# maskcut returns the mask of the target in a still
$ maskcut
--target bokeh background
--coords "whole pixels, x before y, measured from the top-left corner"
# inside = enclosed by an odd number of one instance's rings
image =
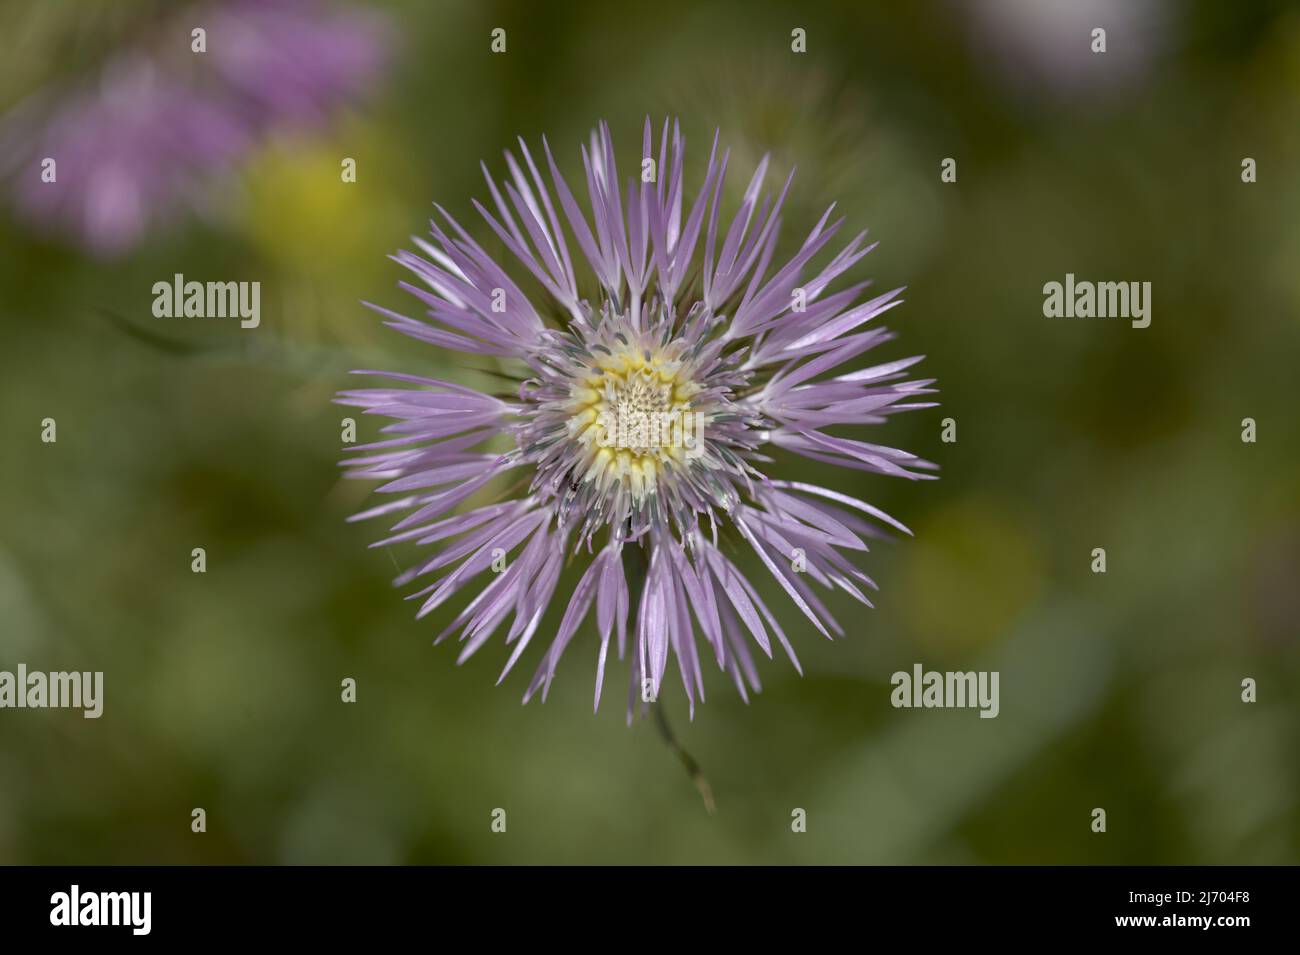
[[[0,668],[104,670],[107,704],[97,722],[74,711],[0,711],[0,863],[1293,863],[1300,859],[1300,430],[1297,426],[1300,284],[1300,8],[1290,3],[1021,0],[916,4],[409,2],[344,6],[387,24],[380,67],[367,89],[305,125],[267,119],[234,162],[186,187],[185,208],[111,254],[22,206],[38,168],[9,137],[0,220]],[[341,409],[330,403],[352,367],[386,367],[455,378],[459,361],[386,330],[360,300],[407,308],[390,254],[421,232],[434,200],[471,223],[470,197],[487,198],[478,160],[504,175],[501,149],[547,135],[566,174],[578,170],[578,143],[605,117],[630,164],[645,116],[679,115],[698,175],[714,128],[733,149],[732,198],[766,150],[778,177],[799,166],[785,220],[787,244],[831,202],[882,243],[854,273],[909,288],[881,360],[925,353],[943,407],[896,417],[869,437],[939,462],[943,479],[923,484],[843,472],[833,485],[884,507],[916,532],[874,548],[863,565],[883,586],[873,612],[830,598],[849,635],[830,644],[773,593],[806,670],[800,679],[782,659],[763,663],[764,691],[747,707],[717,672],[692,723],[673,679],[663,704],[717,793],[712,817],[650,721],[625,726],[619,667],[601,713],[590,713],[597,640],[590,624],[566,655],[548,703],[519,705],[530,665],[493,686],[508,651],[496,641],[458,669],[453,646],[430,647],[444,620],[415,621],[373,525],[346,524],[368,489],[338,480]],[[100,0],[56,4],[5,2],[0,108],[92,91],[124,50],[186,48],[213,5]],[[174,275],[262,282],[262,327],[152,318],[152,284]],[[1044,319],[1041,286],[1065,276],[1153,282],[1153,325]],[[930,669],[1001,671],[1001,714],[891,709],[889,676],[918,662]],[[1089,51],[1092,27],[1107,29],[1107,54]],[[341,157],[357,159],[357,183],[340,182]],[[1107,548],[1108,573],[1090,572],[1092,548]],[[190,550],[206,548],[207,574],[191,573]],[[340,702],[342,678],[357,679],[358,702]],[[191,833],[191,808],[207,810],[207,833]],[[957,159],[958,182],[939,181],[943,158]],[[1242,158],[1258,161],[1258,183],[1241,182]],[[957,443],[940,443],[942,418],[956,419]],[[1108,832],[1091,832],[1092,808],[1108,810]],[[1258,703],[1240,701],[1243,678],[1258,681]],[[790,51],[793,28],[807,30],[807,54]],[[45,417],[57,419],[57,444],[40,442]],[[1242,443],[1242,418],[1257,420],[1258,442]],[[489,51],[494,27],[507,30],[507,52]],[[507,833],[489,830],[496,807],[508,811]],[[811,476],[811,464],[786,461],[786,477]],[[791,833],[793,809],[807,811],[807,833]]]

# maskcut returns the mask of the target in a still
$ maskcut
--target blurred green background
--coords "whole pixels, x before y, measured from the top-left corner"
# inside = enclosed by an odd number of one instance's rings
[[[1279,3],[659,3],[411,2],[384,4],[401,40],[381,94],[316,135],[275,138],[224,182],[219,219],[181,221],[120,260],[99,261],[0,214],[0,668],[104,670],[106,709],[97,722],[70,710],[0,711],[0,863],[1293,863],[1300,859],[1300,430],[1297,426],[1300,282],[1300,7]],[[921,374],[938,377],[942,407],[898,417],[865,437],[938,461],[942,480],[919,484],[784,461],[783,477],[818,477],[889,510],[917,535],[875,547],[862,566],[882,584],[874,612],[828,598],[849,634],[833,644],[817,636],[756,566],[806,669],[764,660],[762,693],[746,707],[716,670],[692,724],[674,676],[664,705],[717,793],[711,817],[650,721],[624,725],[624,666],[614,668],[603,711],[590,713],[597,643],[591,622],[565,656],[548,704],[519,705],[532,665],[493,687],[508,650],[496,639],[464,666],[430,641],[459,602],[417,623],[386,552],[366,549],[382,526],[346,524],[368,488],[338,480],[341,410],[329,400],[359,366],[468,377],[459,360],[383,329],[361,299],[414,311],[386,254],[410,244],[438,200],[489,243],[469,200],[487,198],[478,160],[503,176],[502,148],[546,134],[572,183],[588,129],[607,118],[623,155],[635,156],[645,114],[680,116],[688,138],[688,176],[696,183],[715,126],[732,149],[732,197],[767,150],[778,177],[799,166],[784,222],[786,247],[830,203],[882,243],[853,274],[909,288],[879,361],[925,353]],[[155,13],[150,3],[38,4],[6,3],[12,53],[0,74],[0,106],[76,72]],[[262,327],[152,319],[152,284],[174,274],[262,282]],[[930,669],[1001,671],[1001,714],[891,709],[889,676],[918,662]],[[1153,325],[1044,318],[1041,286],[1065,276],[1153,282]],[[1108,54],[1084,57],[1092,25],[1108,28]],[[357,158],[357,184],[339,182],[340,157]],[[191,573],[190,550],[207,548],[207,574]],[[1108,573],[1090,572],[1092,548],[1107,548]],[[488,51],[493,27],[507,29],[507,53]],[[340,703],[342,678],[357,679],[358,702]],[[1241,182],[1242,157],[1258,161],[1258,183]],[[57,444],[39,441],[44,417],[57,419]],[[1241,442],[1242,418],[1257,419],[1258,443]],[[207,810],[207,833],[191,833],[191,808]],[[943,158],[957,159],[958,182],[939,181]],[[1244,677],[1258,681],[1258,703],[1240,702]],[[807,54],[791,53],[792,28],[807,30]],[[942,418],[956,419],[957,443],[940,443]],[[1107,809],[1108,832],[1090,831],[1092,808]],[[181,347],[160,347],[130,329],[164,334]],[[507,833],[489,829],[496,807],[508,811]],[[807,833],[791,833],[793,809],[807,811]]]

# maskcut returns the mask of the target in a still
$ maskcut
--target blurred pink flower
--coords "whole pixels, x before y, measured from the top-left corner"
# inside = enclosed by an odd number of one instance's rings
[[[19,216],[44,232],[66,234],[97,255],[120,255],[135,246],[151,228],[210,202],[207,187],[217,174],[228,171],[274,130],[317,127],[339,107],[370,89],[384,67],[389,44],[386,23],[369,14],[312,0],[233,0],[217,5],[194,5],[148,41],[113,54],[95,77],[66,88],[40,90],[0,121],[0,171],[11,187]],[[208,51],[190,52],[190,27],[203,26]],[[46,159],[54,160],[53,182],[42,178]]]

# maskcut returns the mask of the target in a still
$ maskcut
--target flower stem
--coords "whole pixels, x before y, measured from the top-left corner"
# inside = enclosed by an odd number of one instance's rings
[[[702,798],[707,813],[713,814],[716,810],[712,789],[699,764],[683,747],[669,724],[663,704],[655,702],[652,706],[656,725],[661,736],[683,765],[690,779]]]

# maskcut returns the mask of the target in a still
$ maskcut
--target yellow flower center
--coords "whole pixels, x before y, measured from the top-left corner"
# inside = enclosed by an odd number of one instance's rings
[[[662,474],[684,462],[695,441],[700,441],[698,416],[692,416],[691,399],[699,390],[674,354],[680,350],[672,345],[665,349],[629,348],[614,352],[597,351],[592,354],[591,374],[571,389],[570,435],[588,450],[587,468],[578,480],[597,483],[603,488],[615,482],[623,485],[638,501],[653,493]]]

